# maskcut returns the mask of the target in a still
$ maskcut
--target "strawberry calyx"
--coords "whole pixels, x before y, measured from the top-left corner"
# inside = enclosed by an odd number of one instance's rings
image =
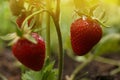
[[[79,6],[77,3],[77,2],[76,0],[75,7],[76,5],[76,10],[74,10],[77,15],[81,17],[83,17],[84,16],[89,18],[90,17],[92,19],[96,19],[101,26],[109,28],[107,27],[111,27],[105,24],[107,22],[107,18],[106,15],[107,17],[106,11],[103,7],[102,3],[101,5],[102,2],[96,1],[98,2],[95,1],[94,3],[94,0],[93,1],[93,5],[90,4],[92,4],[92,0],[90,1],[82,0],[86,2],[85,3],[83,6],[82,2]]]
[[[28,16],[26,12],[24,12],[22,13],[22,16],[26,16],[27,15],[27,17],[26,17],[22,19],[23,21],[22,20],[20,24],[21,24],[21,27],[18,26],[19,24],[17,24],[17,22],[16,23],[18,27],[16,27],[16,32],[15,33],[11,33],[4,36],[0,36],[1,39],[10,41],[10,44],[9,45],[11,45],[14,44],[17,40],[21,38],[24,38],[30,41],[31,42],[36,44],[36,40],[31,35],[33,33],[34,29],[32,29],[34,25],[34,24],[35,23],[34,20],[32,20],[35,15],[39,13],[42,13],[44,10],[41,10],[32,14],[29,14]],[[31,20],[29,23],[28,20]],[[13,35],[13,34],[15,34]],[[8,36],[9,36],[9,37]],[[8,37],[8,38],[7,38]]]
[[[34,24],[34,22],[32,26],[31,25],[33,17],[34,16],[31,17],[30,18],[28,13],[30,12],[25,12],[21,14],[22,15],[18,17],[16,21],[18,28],[17,26],[17,30],[16,33],[17,31],[17,36],[21,38],[24,38],[28,40],[33,43],[37,43],[36,42],[32,36],[31,37],[32,31],[31,27],[32,28]]]
[[[101,25],[104,27],[109,28],[111,26],[108,26],[103,23],[99,20],[96,19],[99,23]]]
[[[76,13],[80,16],[93,17],[94,17],[94,12],[99,5],[97,4],[95,5],[90,8],[86,8],[82,10],[74,10],[75,12]]]
[[[14,44],[14,42],[15,44],[17,40],[22,39],[26,39],[31,42],[35,44],[37,43],[35,39],[31,36],[32,32],[31,34],[22,34],[22,36],[20,36],[16,33],[10,33],[4,36],[0,36],[1,39],[6,41],[10,41],[8,44],[8,46],[10,46]]]
[[[11,41],[7,44],[10,46],[14,44],[14,42],[15,44],[17,40],[20,39],[26,39],[31,42],[36,44],[36,40],[31,36],[32,32],[33,31],[29,28],[27,23],[24,24],[26,25],[22,28],[24,29],[22,29],[18,27],[16,27],[16,32],[7,34],[8,35],[0,36],[1,39],[7,41]]]

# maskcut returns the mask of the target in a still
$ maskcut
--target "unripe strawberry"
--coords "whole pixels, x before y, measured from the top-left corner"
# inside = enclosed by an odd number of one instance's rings
[[[37,41],[37,44],[31,42],[26,39],[23,39],[21,38],[15,43],[14,44],[12,47],[12,50],[14,55],[22,64],[31,69],[37,71],[41,70],[43,66],[45,58],[45,43],[41,37],[36,33],[32,33],[32,37]]]
[[[24,10],[24,0],[10,0],[9,4],[10,2],[10,9],[13,15],[16,16],[20,15],[20,14],[22,10],[23,8]]]
[[[84,55],[90,51],[93,47],[95,45],[98,43],[102,36],[102,30],[97,20],[89,18],[83,19],[84,18],[80,18],[78,19],[72,23],[70,30],[71,43],[72,47],[73,50],[75,54],[80,56],[83,55]]]
[[[22,24],[26,17],[26,14],[21,14],[23,15],[18,16],[16,20],[16,22],[19,28],[21,28]],[[28,21],[28,26],[29,26],[32,19],[31,17]]]

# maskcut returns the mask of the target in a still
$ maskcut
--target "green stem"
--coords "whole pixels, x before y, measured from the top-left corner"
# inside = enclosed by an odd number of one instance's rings
[[[55,24],[57,32],[59,44],[59,69],[58,80],[61,80],[62,78],[63,65],[63,58],[64,58],[63,54],[63,50],[62,37],[60,29],[60,26],[58,22],[55,22]]]
[[[0,75],[0,79],[5,80],[7,80],[7,78],[1,74]]]
[[[118,67],[118,68],[111,71],[110,74],[110,75],[114,75],[120,72],[120,67]]]
[[[50,48],[50,18],[51,17],[47,16],[47,22],[45,23],[47,23],[46,36],[46,52],[48,59],[50,56],[50,51],[51,53]]]
[[[97,61],[109,64],[114,65],[120,66],[120,61],[118,61],[110,59],[105,58],[98,56],[96,56],[95,59]]]
[[[59,64],[58,62],[59,66],[58,64],[59,67],[58,78],[58,80],[62,80],[63,64],[63,58],[64,60],[63,50],[62,37],[61,31],[60,28],[59,19],[60,15],[59,17],[60,11],[60,0],[57,0],[57,2],[56,6],[57,4],[56,8],[56,12],[53,16],[52,15],[53,19],[56,29],[58,38],[59,46],[59,59],[58,57]]]
[[[105,58],[98,56],[97,57],[96,55],[95,60],[100,62],[109,64],[118,66],[118,68],[110,72],[111,75],[113,75],[119,72],[120,72],[120,61],[118,61],[111,59]]]
[[[70,80],[74,80],[76,75],[79,73],[77,72],[80,72],[87,64],[88,66],[88,62],[89,64],[94,58],[94,56],[90,56],[89,59],[82,63],[83,64],[78,65],[78,66],[73,72],[70,77]]]
[[[23,27],[21,27],[24,32],[24,27],[27,21],[34,16],[43,12],[46,12],[50,14],[51,15],[53,14],[47,10],[44,9],[42,10],[37,11],[30,15],[23,21],[22,26]]]
[[[57,0],[56,9],[56,13],[55,16],[56,14],[56,19],[59,20],[60,12],[60,0]]]
[[[46,28],[47,26],[46,31],[46,52],[48,59],[50,56],[50,16],[47,12],[46,17],[47,21],[46,22]],[[47,4],[47,9],[50,10],[50,0],[46,0]]]

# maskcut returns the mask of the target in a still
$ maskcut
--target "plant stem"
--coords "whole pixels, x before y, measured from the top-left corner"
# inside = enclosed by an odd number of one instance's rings
[[[7,80],[7,78],[1,74],[0,75],[0,79],[5,80]]]
[[[46,34],[46,40],[47,38],[46,43],[47,47],[46,48],[47,52],[46,52],[48,59],[50,56],[50,51],[51,53],[50,48],[50,26],[49,21],[50,23],[50,17],[48,15],[47,25],[48,23],[46,31],[47,36]]]
[[[58,76],[58,80],[62,80],[63,64],[63,58],[64,60],[63,49],[62,38],[62,34],[61,33],[59,21],[60,13],[60,0],[57,0],[56,9],[56,13],[54,15],[53,17],[52,15],[53,19],[56,29],[58,38],[59,46],[59,59],[58,57],[59,64],[58,62],[59,66],[58,64],[59,69]]]
[[[50,55],[50,51],[51,53],[50,48],[50,16],[47,12],[46,17],[47,21],[46,22],[46,55],[49,59]],[[50,10],[50,5],[51,7],[50,3],[50,0],[46,0],[47,4],[47,9]]]
[[[60,29],[60,26],[58,22],[55,22],[55,24],[57,32],[59,44],[59,60],[58,58],[59,62],[59,69],[58,80],[61,80],[62,78],[63,65],[63,58],[64,58],[63,54],[63,50],[62,37]]]
[[[88,66],[88,62],[89,64],[94,58],[94,56],[90,56],[89,59],[82,63],[83,64],[78,65],[78,66],[73,72],[70,77],[70,80],[74,80],[76,75],[79,73],[77,72],[80,72],[87,64]]]
[[[110,59],[105,58],[98,56],[96,56],[95,59],[97,61],[109,64],[114,65],[120,66],[120,61],[118,61]]]
[[[110,74],[110,75],[114,75],[120,72],[120,67],[118,67],[118,68],[111,71]]]
[[[111,59],[105,58],[98,56],[96,56],[95,59],[97,61],[109,64],[118,66],[118,68],[110,72],[111,75],[113,75],[119,72],[120,72],[120,61],[113,60]]]
[[[34,16],[43,12],[45,12],[49,13],[52,17],[52,13],[45,9],[37,11],[30,15],[23,21],[21,29],[22,28],[24,30],[25,23],[31,18]]]
[[[60,0],[57,0],[56,9],[56,13],[55,16],[56,14],[56,19],[59,20],[60,14]]]

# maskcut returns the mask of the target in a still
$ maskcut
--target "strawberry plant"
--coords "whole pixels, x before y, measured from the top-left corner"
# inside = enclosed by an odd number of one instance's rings
[[[62,1],[64,0],[43,0],[45,1],[39,0],[10,0],[9,5],[12,15],[15,19],[11,20],[15,25],[15,31],[5,36],[0,36],[1,39],[5,40],[9,40],[11,42],[7,44],[11,46],[12,46],[12,52],[15,58],[23,65],[24,65],[21,69],[22,73],[21,78],[23,80],[62,80],[63,75],[64,57],[63,51],[66,50],[71,53],[67,53],[71,58],[72,59],[81,62],[80,58],[83,58],[82,63],[74,69],[73,73],[70,74],[72,75],[66,75],[66,80],[77,80],[76,75],[87,65],[94,60],[109,64],[116,65],[120,67],[118,63],[117,61],[101,57],[101,55],[109,51],[111,52],[118,51],[120,50],[119,46],[120,38],[119,33],[109,34],[109,36],[105,33],[104,29],[109,29],[107,24],[106,26],[107,19],[107,12],[102,2],[98,0],[99,1],[93,0],[71,0],[70,5],[72,4],[71,12],[69,11],[65,11],[70,8],[68,7],[65,9],[63,8],[67,6],[66,4],[60,4],[65,2]],[[58,66],[59,67],[55,68],[55,60],[52,59],[52,50],[59,53],[58,54]],[[84,76],[88,73],[84,73],[80,76]],[[74,12],[73,17],[71,17],[72,13],[73,12]],[[111,74],[115,74],[114,70]],[[117,69],[118,73],[120,68],[119,68]],[[57,45],[53,45],[54,42]],[[74,6],[75,8],[72,7]],[[56,38],[57,35],[57,40]],[[112,63],[109,62],[114,62]]]

